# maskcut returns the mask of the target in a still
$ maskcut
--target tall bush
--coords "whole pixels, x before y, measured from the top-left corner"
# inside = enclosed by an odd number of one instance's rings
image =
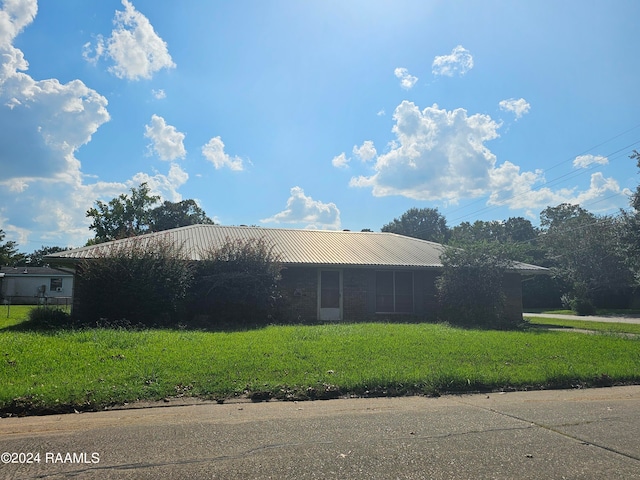
[[[215,321],[242,323],[253,323],[265,320],[272,314],[279,299],[278,284],[281,268],[279,257],[274,251],[274,247],[262,239],[250,239],[248,240],[227,240],[221,247],[207,250],[201,253],[201,259],[198,263],[192,293],[191,307],[193,315],[204,315]]]
[[[74,309],[74,316],[79,316],[78,320],[92,323],[98,321],[119,324],[138,323],[148,325],[161,325],[176,321],[182,317],[188,292],[192,283],[193,266],[186,258],[181,247],[171,243],[162,237],[152,240],[142,242],[138,239],[133,238],[105,249],[95,258],[84,260],[78,267],[77,273],[76,294],[80,302]]]
[[[509,325],[509,321],[505,314],[505,298],[503,286],[505,275],[512,265],[500,248],[498,244],[486,242],[466,246],[465,250],[451,247],[447,248],[441,257],[443,271],[437,282],[437,286],[442,315],[443,319],[454,324],[470,326],[504,327]]]

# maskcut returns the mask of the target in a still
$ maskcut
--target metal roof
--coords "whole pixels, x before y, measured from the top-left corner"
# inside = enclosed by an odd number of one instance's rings
[[[54,276],[69,276],[73,275],[73,272],[64,271],[59,269],[47,267],[16,266],[18,267],[0,267],[0,275],[9,277],[14,276],[43,276],[47,277]]]
[[[181,245],[186,255],[193,260],[200,260],[203,251],[222,246],[228,241],[257,239],[263,239],[279,256],[282,264],[292,266],[312,265],[317,266],[389,267],[416,268],[442,268],[440,256],[446,247],[437,243],[391,233],[288,229],[235,226],[207,225],[192,225],[115,241],[59,252],[45,257],[53,263],[62,263],[98,257],[107,254],[113,249],[128,242],[151,242],[161,239],[168,241],[175,245]],[[532,265],[518,263],[515,268],[523,273],[545,273],[547,269]]]

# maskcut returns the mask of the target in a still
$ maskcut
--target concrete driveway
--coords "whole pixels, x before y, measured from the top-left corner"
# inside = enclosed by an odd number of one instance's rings
[[[293,403],[282,402],[225,404],[197,403],[192,405],[110,411],[56,416],[0,419],[0,450],[4,463],[0,463],[0,478],[13,479],[47,478],[130,479],[216,478],[225,479],[472,479],[640,479],[640,385],[599,389],[525,392],[452,396],[337,400]],[[37,452],[39,463],[32,460]]]

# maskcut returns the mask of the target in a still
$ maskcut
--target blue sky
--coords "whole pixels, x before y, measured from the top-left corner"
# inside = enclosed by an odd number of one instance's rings
[[[350,0],[187,2],[148,0],[53,0],[0,0],[0,228],[27,253],[43,246],[82,246],[92,235],[85,213],[97,199],[106,201],[145,181],[165,200],[195,199],[217,223],[262,225],[268,227],[377,230],[412,207],[437,207],[452,227],[463,221],[500,220],[519,215],[538,223],[540,210],[563,202],[578,203],[595,213],[611,213],[628,206],[628,195],[640,181],[630,152],[640,148],[640,101],[637,27],[640,5],[637,1],[402,1]]]

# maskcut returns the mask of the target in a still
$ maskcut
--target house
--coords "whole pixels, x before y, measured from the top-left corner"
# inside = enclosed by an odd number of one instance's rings
[[[279,255],[283,267],[281,286],[288,305],[289,313],[293,318],[333,321],[345,320],[354,321],[402,315],[426,317],[437,310],[437,301],[435,281],[442,269],[440,257],[445,248],[442,244],[389,233],[286,229],[237,226],[205,225],[193,225],[136,237],[134,242],[153,242],[161,238],[181,247],[192,261],[201,260],[201,252],[224,244],[228,241],[262,239]],[[547,273],[547,268],[519,263],[507,275],[505,291],[509,318],[522,319],[522,300],[521,277]],[[124,239],[60,252],[47,256],[49,262],[71,266],[80,261],[107,254],[112,249],[132,239]]]
[[[67,271],[46,267],[0,267],[0,298],[10,304],[71,304],[73,292],[74,275],[72,271]]]

